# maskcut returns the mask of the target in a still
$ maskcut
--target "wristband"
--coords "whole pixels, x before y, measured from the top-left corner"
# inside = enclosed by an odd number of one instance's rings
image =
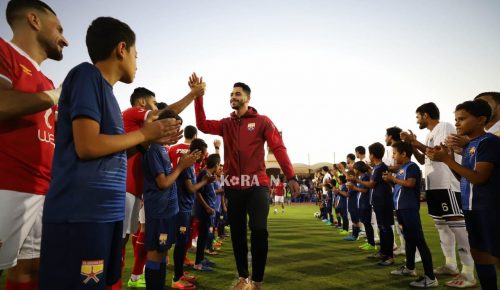
[[[59,100],[60,95],[62,90],[62,85],[61,85],[55,89],[51,90],[45,91],[43,93],[50,97],[54,105],[57,105]]]

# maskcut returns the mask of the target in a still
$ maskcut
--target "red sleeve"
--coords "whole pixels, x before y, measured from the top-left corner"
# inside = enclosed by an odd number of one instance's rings
[[[12,85],[14,76],[13,66],[13,62],[12,57],[8,55],[7,49],[7,45],[8,45],[4,40],[0,40],[0,78],[9,81]]]
[[[196,124],[198,129],[204,133],[209,134],[222,136],[222,128],[221,121],[215,120],[206,120],[206,117],[203,105],[203,97],[201,96],[195,99],[195,108]]]
[[[295,173],[292,165],[288,156],[285,145],[284,145],[280,134],[278,130],[274,125],[270,119],[264,116],[265,126],[265,137],[270,149],[271,149],[286,177],[289,180],[295,177]]]
[[[130,132],[138,130],[142,128],[143,124],[147,117],[150,111],[145,109],[139,108],[131,108],[123,112],[124,128],[127,133]]]

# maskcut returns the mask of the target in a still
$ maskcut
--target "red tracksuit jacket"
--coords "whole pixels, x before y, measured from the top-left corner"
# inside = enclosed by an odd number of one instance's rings
[[[195,111],[197,128],[201,131],[207,134],[218,135],[223,137],[224,147],[224,186],[228,188],[239,189],[245,189],[254,186],[269,186],[270,180],[266,174],[265,159],[265,151],[264,146],[266,141],[273,152],[285,175],[288,180],[296,176],[281,137],[277,129],[269,118],[263,115],[259,115],[255,109],[250,107],[246,114],[239,118],[234,112],[229,117],[218,120],[206,120],[203,104],[203,97],[199,96],[195,101]]]

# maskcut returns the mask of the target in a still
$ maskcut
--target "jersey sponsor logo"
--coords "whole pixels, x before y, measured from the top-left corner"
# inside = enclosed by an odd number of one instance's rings
[[[249,123],[247,127],[248,131],[254,131],[256,126],[256,124],[254,123]]]
[[[188,229],[184,226],[181,226],[179,229],[179,230],[181,234],[185,234],[187,230]]]
[[[469,153],[470,157],[473,157],[476,151],[476,147],[472,147],[469,149]]]
[[[45,130],[40,130],[39,128],[38,133],[38,137],[39,141],[51,144],[54,148],[55,146],[55,138],[53,133]],[[54,118],[52,112],[53,112],[52,108],[50,108],[45,112],[44,117],[46,127],[51,130],[53,128],[52,124],[54,123]],[[51,117],[52,115],[52,119],[51,121]]]
[[[81,266],[81,272],[82,282],[85,284],[93,285],[98,284],[103,277],[104,264],[104,260],[83,260]]]
[[[24,73],[30,76],[32,76],[32,71],[28,68],[22,64],[19,64],[23,72]]]
[[[160,233],[159,240],[159,244],[162,245],[166,245],[167,243],[168,238],[168,234],[162,233],[161,235]]]
[[[404,173],[404,169],[400,169],[398,173],[399,175],[403,175]]]

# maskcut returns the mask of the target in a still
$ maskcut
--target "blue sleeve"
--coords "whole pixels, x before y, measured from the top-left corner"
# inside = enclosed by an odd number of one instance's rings
[[[197,182],[200,182],[204,177],[205,176],[207,175],[207,171],[206,170],[202,170],[199,174],[196,179]],[[206,192],[206,186],[205,186],[200,189],[200,192]]]
[[[161,150],[157,150],[160,148],[155,146],[154,147],[152,146],[150,150],[146,155],[147,161],[148,166],[151,173],[155,178],[159,175],[163,173],[163,174],[167,174],[163,162],[163,158],[161,152]]]
[[[72,120],[79,116],[83,116],[88,117],[100,123],[101,119],[101,112],[102,98],[103,98],[100,87],[101,85],[101,78],[98,71],[91,64],[82,64],[73,71],[73,76],[66,82],[63,85],[64,94],[68,96],[70,104],[70,116]]]
[[[415,164],[412,164],[407,168],[406,173],[406,179],[414,178],[415,179],[418,181],[421,177],[420,171],[419,167]]]
[[[478,145],[476,161],[479,162],[484,162],[496,164],[499,164],[500,158],[500,149],[499,151],[500,145],[500,138],[496,137],[492,137],[494,138],[490,138],[486,139]]]

